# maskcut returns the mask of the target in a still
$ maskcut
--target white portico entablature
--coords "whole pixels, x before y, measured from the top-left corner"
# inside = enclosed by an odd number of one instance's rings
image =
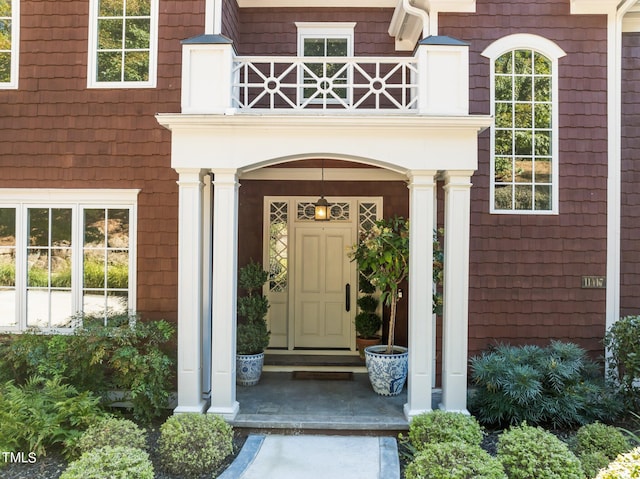
[[[310,116],[188,115],[161,114],[157,116],[159,123],[172,131],[172,165],[174,169],[187,168],[252,170],[312,153],[316,157],[348,159],[404,173],[413,170],[475,170],[477,166],[477,134],[491,124],[492,118],[485,116],[443,117],[403,116],[379,117]]]

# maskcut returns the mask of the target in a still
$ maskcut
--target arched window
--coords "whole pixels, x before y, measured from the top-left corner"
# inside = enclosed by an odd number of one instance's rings
[[[558,59],[566,54],[556,44],[539,36],[527,34],[519,34],[505,37],[493,43],[482,54],[491,60],[491,92],[492,114],[495,120],[491,137],[491,213],[558,213],[558,103],[557,99],[558,69]]]

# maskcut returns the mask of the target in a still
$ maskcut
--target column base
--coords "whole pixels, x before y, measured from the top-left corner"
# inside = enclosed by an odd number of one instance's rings
[[[460,413],[469,416],[471,415],[469,411],[465,408],[461,409],[447,409],[446,405],[444,403],[440,403],[439,405],[439,409],[449,412]]]
[[[206,406],[206,401],[202,401],[196,405],[190,406],[183,405],[179,405],[173,410],[174,414],[191,413],[196,413],[201,414],[205,412]]]
[[[224,419],[228,421],[235,419],[239,411],[239,404],[236,400],[231,407],[226,407],[212,406],[207,410],[207,414],[215,414],[220,416]]]
[[[403,409],[405,417],[410,424],[411,420],[415,417],[421,414],[428,413],[432,411],[432,409],[411,409],[409,403],[405,403]]]

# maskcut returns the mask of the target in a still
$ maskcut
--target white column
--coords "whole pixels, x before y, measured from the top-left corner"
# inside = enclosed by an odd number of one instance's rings
[[[433,345],[432,340],[433,316],[432,312],[433,264],[433,253],[434,207],[435,171],[413,171],[409,174],[410,204],[409,216],[410,220],[410,258],[408,283],[409,291],[408,346],[409,354],[408,401],[404,407],[405,415],[410,422],[412,417],[431,410]]]
[[[212,287],[212,325],[211,406],[207,412],[218,414],[227,419],[234,419],[240,406],[236,400],[236,369],[235,365],[236,345],[237,266],[238,192],[237,170],[217,169],[212,171],[214,175],[213,212],[213,264]]]
[[[201,330],[202,326],[202,284],[201,263],[202,245],[201,222],[202,198],[202,173],[200,169],[178,169],[179,203],[178,260],[178,405],[174,412],[178,413],[195,412],[202,413],[206,406],[202,396]]]
[[[203,277],[202,284],[202,349],[202,382],[203,396],[206,400],[210,400],[211,382],[211,316],[212,266],[213,262],[212,257],[212,184],[210,175],[204,175],[202,218],[202,273]]]
[[[444,273],[443,322],[443,348],[442,403],[440,407],[445,410],[467,413],[468,308],[469,270],[470,193],[472,171],[448,171],[445,176]]]

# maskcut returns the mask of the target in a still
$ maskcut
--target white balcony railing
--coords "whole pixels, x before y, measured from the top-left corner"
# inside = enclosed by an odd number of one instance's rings
[[[444,37],[430,37],[417,46],[415,54],[410,57],[309,57],[237,56],[230,41],[219,41],[218,37],[204,36],[183,43],[182,114],[275,114],[290,113],[304,115],[312,114],[421,115],[468,115],[468,90],[469,86],[468,45]]]
[[[331,113],[360,111],[365,112],[383,110],[388,113],[395,111],[404,113],[417,112],[418,98],[418,63],[416,58],[408,57],[267,57],[236,57],[233,62],[232,77],[232,106],[239,111],[265,110],[270,111],[331,110]]]

